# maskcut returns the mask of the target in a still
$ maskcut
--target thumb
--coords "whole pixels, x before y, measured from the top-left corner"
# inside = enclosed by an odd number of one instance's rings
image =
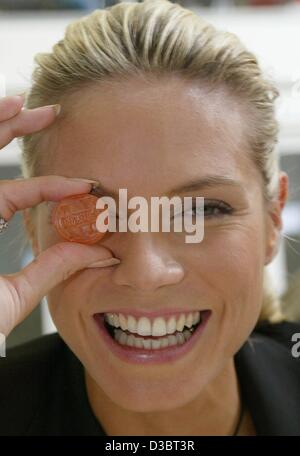
[[[57,285],[68,278],[77,271],[90,267],[108,267],[120,263],[120,260],[112,256],[111,252],[105,247],[84,245],[78,243],[64,242],[56,244],[41,252],[35,259],[19,272],[5,276],[13,287],[15,300],[19,301],[14,306],[17,310],[13,320],[13,328],[30,314],[48,292]]]

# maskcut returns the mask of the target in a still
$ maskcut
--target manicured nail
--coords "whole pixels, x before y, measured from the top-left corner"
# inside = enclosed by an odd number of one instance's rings
[[[54,111],[56,115],[57,117],[60,112],[61,110],[61,105],[59,104],[55,104],[53,105],[52,106]]]
[[[42,108],[48,107],[46,108],[52,108],[54,111],[56,116],[60,113],[61,109],[61,105],[59,104],[56,104],[52,105],[46,105],[39,107]]]
[[[47,105],[39,106],[33,109],[53,108],[52,109],[57,117],[61,110],[61,105],[59,104],[54,104],[52,105]]]
[[[104,267],[115,265],[120,263],[120,260],[116,258],[110,258],[112,259],[103,260],[96,262],[93,263],[88,266],[87,267],[87,268],[91,268]]]
[[[69,178],[72,180],[78,182],[84,182],[92,184],[98,184],[98,181],[82,178]]]

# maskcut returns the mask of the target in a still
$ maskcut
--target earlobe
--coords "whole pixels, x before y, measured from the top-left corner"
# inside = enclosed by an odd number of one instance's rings
[[[278,232],[278,234],[275,239],[271,240],[268,245],[267,248],[264,265],[266,266],[267,265],[272,262],[272,261],[275,257],[277,254],[279,250],[280,240],[280,232]]]
[[[268,214],[267,240],[265,256],[265,261],[264,265],[266,266],[267,265],[273,260],[276,255],[278,251],[279,243],[279,238],[280,228],[278,228],[278,220],[276,216],[274,216],[274,212]]]

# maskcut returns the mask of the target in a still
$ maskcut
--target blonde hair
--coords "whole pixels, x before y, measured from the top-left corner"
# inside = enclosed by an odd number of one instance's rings
[[[300,321],[300,304],[299,306],[300,300],[300,270],[298,270],[292,274],[290,280],[289,286],[283,295],[281,300],[282,306],[286,319],[293,321]]]
[[[213,87],[223,84],[248,103],[250,109],[254,114],[246,133],[253,153],[253,158],[263,177],[263,194],[266,202],[277,197],[279,178],[278,155],[275,146],[277,142],[278,126],[274,111],[274,102],[279,93],[273,83],[264,78],[255,55],[248,51],[234,33],[217,30],[196,13],[166,0],[146,0],[141,3],[124,2],[105,9],[97,9],[68,25],[64,38],[54,45],[51,53],[40,53],[35,56],[36,67],[32,76],[33,83],[26,101],[26,107],[31,108],[54,103],[61,103],[64,98],[86,85],[103,81],[121,81],[126,78],[149,75],[177,74],[182,77],[202,83],[207,82]],[[22,159],[22,171],[24,178],[38,175],[38,167],[41,157],[38,151],[39,141],[43,135],[43,131],[21,137]],[[268,272],[264,270],[264,279],[263,302],[259,321],[279,322],[284,318],[280,308],[280,300],[273,289]]]

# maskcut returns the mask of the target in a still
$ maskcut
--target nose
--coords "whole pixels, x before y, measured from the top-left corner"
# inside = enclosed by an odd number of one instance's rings
[[[162,243],[162,240],[151,233],[145,232],[139,232],[135,233],[126,233],[126,248],[124,243],[121,251],[115,253],[116,257],[122,261],[115,269],[112,279],[116,285],[130,287],[139,291],[154,291],[161,287],[178,284],[184,278],[184,270],[181,264],[176,260],[172,254],[170,246]]]

